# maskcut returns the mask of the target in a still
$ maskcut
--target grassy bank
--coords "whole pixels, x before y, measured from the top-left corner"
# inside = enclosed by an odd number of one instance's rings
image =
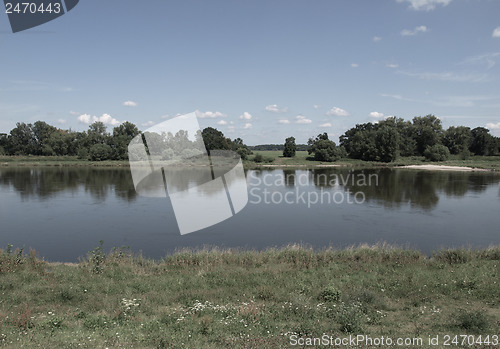
[[[459,155],[452,155],[449,160],[440,162],[434,162],[426,161],[424,157],[402,157],[395,161],[388,163],[358,160],[345,158],[334,162],[323,162],[312,160],[306,151],[297,152],[295,157],[291,158],[284,158],[281,151],[253,151],[254,155],[250,156],[250,160],[244,163],[247,168],[271,166],[310,167],[315,167],[337,165],[351,167],[391,167],[411,165],[419,165],[430,164],[451,166],[470,167],[500,171],[500,156],[473,156],[466,160],[462,160]],[[255,154],[260,154],[264,157],[273,161],[260,163],[256,163],[252,160]]]
[[[75,156],[0,156],[0,166],[66,166],[95,166],[112,167],[129,166],[128,160],[92,161],[81,159]]]
[[[500,246],[479,251],[465,250],[442,250],[429,259],[418,252],[383,246],[335,250],[314,251],[295,247],[259,252],[239,252],[221,251],[181,252],[156,262],[118,250],[106,255],[99,246],[77,265],[47,263],[37,259],[33,253],[26,257],[15,251],[0,251],[0,346],[8,348],[106,348],[289,348],[290,336],[315,337],[325,334],[344,338],[350,334],[362,334],[374,336],[424,338],[447,334],[498,335],[500,324],[500,289],[499,284]],[[474,348],[495,348],[484,344]]]
[[[466,160],[462,160],[459,156],[452,156],[449,160],[441,162],[430,162],[425,160],[424,157],[404,157],[390,163],[375,162],[352,159],[344,159],[334,162],[324,162],[312,160],[306,151],[301,151],[297,152],[295,157],[291,158],[284,158],[281,151],[254,151],[254,155],[251,155],[249,160],[244,161],[244,167],[249,169],[263,167],[303,167],[310,168],[326,166],[366,167],[392,167],[410,165],[434,164],[438,165],[470,167],[500,171],[500,156],[474,156]],[[70,156],[0,156],[0,166],[92,166],[115,167],[129,167],[128,161],[124,160],[116,161],[111,160],[107,161],[89,161]],[[260,154],[270,162],[256,163],[253,159],[256,154]]]

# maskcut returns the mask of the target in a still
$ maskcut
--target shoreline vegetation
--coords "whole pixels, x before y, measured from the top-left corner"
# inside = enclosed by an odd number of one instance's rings
[[[500,171],[500,156],[473,156],[466,160],[462,160],[459,156],[451,156],[448,160],[436,162],[427,161],[424,157],[401,157],[394,161],[389,163],[359,160],[346,158],[338,160],[334,163],[314,160],[308,155],[307,151],[297,151],[295,156],[291,158],[283,157],[281,151],[257,151],[253,150],[254,155],[261,155],[267,162],[256,162],[251,159],[243,160],[244,169],[271,168],[324,168],[341,167],[364,168],[407,168],[431,170],[481,170]],[[13,166],[79,166],[102,167],[129,167],[129,160],[116,160],[92,161],[80,159],[76,156],[0,156],[0,167]]]
[[[146,259],[123,248],[115,248],[106,254],[101,243],[77,264],[51,263],[39,259],[33,249],[27,254],[10,246],[0,252],[0,346],[6,348],[30,347],[101,348],[109,347],[146,348],[290,348],[290,338],[311,338],[326,335],[336,339],[360,334],[374,338],[423,338],[423,344],[418,348],[436,348],[427,344],[428,336],[465,335],[483,338],[473,348],[494,348],[492,336],[500,334],[500,291],[499,283],[500,246],[478,249],[442,249],[427,257],[418,251],[380,244],[374,246],[362,245],[350,248],[314,250],[308,247],[295,245],[262,251],[200,250],[183,250],[157,261]],[[368,349],[376,346],[362,345]]]

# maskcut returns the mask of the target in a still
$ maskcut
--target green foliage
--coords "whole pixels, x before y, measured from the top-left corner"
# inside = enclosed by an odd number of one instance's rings
[[[475,333],[482,333],[489,328],[489,322],[487,317],[484,313],[484,311],[479,310],[473,311],[469,311],[461,310],[457,317],[458,327],[461,329]]]
[[[210,153],[211,150],[230,150],[230,145],[228,141],[222,132],[212,127],[208,127],[202,130],[202,137],[207,151]]]
[[[110,140],[112,151],[111,158],[115,160],[128,160],[128,146],[134,137],[140,134],[140,132],[137,127],[133,124],[129,122],[125,122],[118,126],[113,129],[113,135]]]
[[[472,138],[470,147],[470,151],[476,155],[494,155],[497,151],[495,138],[489,134],[489,130],[483,127],[478,127],[471,130]]]
[[[400,137],[398,131],[394,127],[386,126],[382,126],[377,129],[375,138],[376,152],[377,153],[376,158],[377,161],[388,162],[395,161],[399,154],[399,149]]]
[[[454,127],[456,126],[451,126],[444,132],[443,137],[443,143],[449,150],[451,154],[462,154],[469,149],[472,141],[472,133],[469,127],[462,126]]]
[[[358,302],[351,303],[347,304],[342,302],[336,309],[333,317],[339,325],[339,329],[343,332],[350,333],[361,333],[363,330],[366,315],[363,312],[361,307],[362,305]]]
[[[439,144],[435,144],[435,145],[429,147],[424,151],[424,155],[427,160],[432,161],[444,161],[448,159],[450,155],[450,153],[447,147],[443,145]]]
[[[103,272],[99,274],[89,273],[89,260],[81,262],[81,266],[45,262],[21,256],[22,262],[9,264],[10,272],[0,272],[1,311],[0,316],[0,343],[7,347],[49,347],[63,348],[75,346],[98,348],[112,347],[225,348],[289,348],[291,335],[318,337],[326,334],[338,337],[340,332],[378,337],[382,328],[385,336],[411,338],[427,333],[456,335],[465,334],[490,334],[497,329],[500,316],[497,310],[500,296],[496,275],[500,258],[500,247],[464,251],[468,257],[464,263],[449,264],[435,258],[428,258],[417,251],[400,249],[386,245],[353,247],[341,250],[333,249],[315,250],[298,246],[260,251],[209,250],[177,252],[159,261],[148,260],[118,248],[105,256],[100,245],[90,256],[95,253],[105,259]],[[9,253],[0,251],[0,269],[10,261],[18,258],[18,252],[10,245]]]
[[[341,291],[334,286],[330,285],[323,289],[319,296],[319,299],[325,302],[337,302],[341,300]]]
[[[254,162],[259,163],[270,163],[274,161],[274,158],[270,157],[264,156],[261,154],[256,154],[253,159]]]
[[[314,159],[318,161],[323,161],[332,162],[337,160],[341,158],[343,152],[338,148],[334,142],[328,139],[327,132],[322,134],[318,135],[315,139],[311,138],[308,141],[309,148],[308,151],[309,154],[314,154]]]
[[[413,117],[414,137],[416,144],[418,154],[423,155],[424,151],[428,148],[440,143],[443,131],[442,124],[440,119],[433,115],[430,114],[423,117]]]
[[[98,246],[88,253],[88,263],[91,273],[96,274],[101,274],[104,270],[104,266],[106,259],[106,255],[103,249],[103,240],[99,240],[99,246]]]
[[[90,148],[89,152],[89,156],[91,161],[102,161],[106,160],[111,159],[112,150],[110,146],[106,144],[95,144]]]
[[[78,149],[77,154],[78,159],[88,159],[89,153],[89,152],[86,147],[82,147]]]
[[[286,138],[284,146],[283,155],[285,157],[294,157],[296,153],[296,149],[295,138],[293,137],[290,137]]]

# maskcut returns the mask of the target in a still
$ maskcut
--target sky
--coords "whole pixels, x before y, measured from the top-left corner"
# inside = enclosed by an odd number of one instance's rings
[[[231,138],[241,137],[247,145],[283,143],[286,137],[295,136],[297,143],[306,143],[308,139],[326,131],[335,142],[348,129],[359,123],[376,122],[390,116],[408,119],[433,113],[441,119],[445,128],[456,125],[488,127],[493,135],[500,136],[500,0],[269,0],[265,1],[167,0],[82,0],[72,11],[50,22],[23,32],[12,33],[6,13],[0,13],[0,133],[7,133],[19,122],[31,123],[42,120],[61,128],[83,131],[95,120],[104,121],[109,130],[124,121],[131,121],[142,130],[182,114],[197,111],[201,127],[215,127]]]

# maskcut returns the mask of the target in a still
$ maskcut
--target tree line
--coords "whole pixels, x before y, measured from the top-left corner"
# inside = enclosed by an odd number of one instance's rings
[[[268,144],[250,147],[244,144],[241,138],[231,139],[224,136],[223,132],[211,127],[205,128],[196,138],[201,136],[208,152],[214,149],[231,150],[237,152],[245,161],[253,150],[282,150],[285,157],[293,157],[297,151],[307,150],[317,161],[334,161],[346,157],[368,161],[392,162],[399,157],[423,156],[432,161],[446,160],[453,153],[465,159],[473,155],[498,155],[500,150],[500,138],[492,136],[487,128],[481,127],[472,128],[463,126],[452,126],[444,130],[440,119],[432,115],[414,117],[411,121],[393,117],[374,123],[358,124],[340,136],[339,146],[324,133],[309,139],[307,145],[295,144],[295,137],[288,137],[283,144]],[[0,155],[76,156],[94,161],[107,160],[128,160],[128,146],[132,139],[142,132],[131,122],[125,122],[108,132],[105,124],[101,122],[93,122],[86,131],[63,130],[41,121],[32,124],[19,123],[7,134],[0,134]],[[171,138],[177,145],[190,144],[187,134],[180,131],[175,135],[158,135],[158,141],[168,145]],[[159,154],[166,158],[171,155]]]
[[[400,157],[423,156],[430,161],[443,161],[449,158],[450,154],[459,155],[462,159],[466,159],[473,155],[480,155],[487,156],[498,155],[500,150],[500,138],[492,136],[487,128],[481,127],[472,128],[463,126],[452,126],[444,130],[440,119],[433,115],[414,117],[410,122],[400,118],[392,117],[377,123],[368,123],[358,124],[339,137],[339,145],[329,139],[327,133],[321,134],[314,138],[310,138],[308,142],[308,152],[313,155],[315,160],[324,161],[335,161],[344,157],[369,161],[391,162]],[[285,147],[292,141],[288,138],[285,143]],[[290,155],[284,152],[284,156]]]
[[[113,128],[112,132],[108,132],[105,124],[101,122],[95,122],[89,126],[88,130],[80,132],[76,131],[59,129],[43,121],[38,121],[33,124],[18,122],[15,128],[11,130],[9,134],[0,134],[0,155],[13,155],[24,156],[28,155],[45,156],[76,156],[81,159],[86,159],[94,161],[111,160],[128,160],[128,147],[133,138],[143,133],[133,123],[125,122],[118,126]],[[241,138],[232,139],[224,137],[223,133],[213,128],[207,127],[199,134],[195,135],[198,142],[202,136],[207,152],[214,149],[231,150],[236,152],[245,160],[252,152],[243,142]],[[167,160],[172,155],[168,152],[188,152],[196,148],[189,139],[186,131],[181,130],[174,135],[170,134],[149,134],[149,140],[155,144],[151,144],[151,149],[165,149],[160,155]],[[172,143],[176,148],[183,147],[187,149],[173,149]]]

